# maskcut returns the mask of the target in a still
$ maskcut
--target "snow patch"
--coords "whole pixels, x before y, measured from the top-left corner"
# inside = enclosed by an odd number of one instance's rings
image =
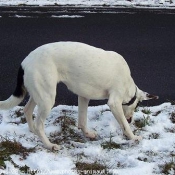
[[[121,175],[145,174],[149,175],[155,172],[161,173],[159,166],[164,163],[172,161],[172,155],[175,151],[175,139],[174,135],[175,131],[175,125],[171,120],[171,115],[175,110],[175,106],[169,103],[165,103],[158,106],[150,107],[139,107],[137,111],[134,115],[134,119],[138,120],[148,116],[149,115],[150,119],[148,123],[142,128],[135,127],[135,121],[130,125],[135,134],[143,136],[143,140],[139,142],[135,142],[127,139],[123,134],[119,125],[113,116],[107,105],[92,107],[88,107],[88,126],[91,130],[95,130],[99,136],[94,140],[87,139],[77,127],[78,117],[78,107],[61,105],[52,109],[50,116],[47,119],[45,123],[45,130],[48,137],[51,141],[57,143],[61,146],[61,150],[54,152],[45,149],[38,137],[29,131],[27,123],[19,123],[20,119],[19,117],[15,116],[15,111],[20,109],[23,110],[23,107],[16,107],[8,111],[0,111],[1,120],[0,124],[1,132],[1,137],[20,142],[24,147],[31,148],[35,147],[35,151],[30,153],[25,159],[19,155],[11,155],[12,160],[18,167],[14,166],[10,161],[5,161],[6,167],[5,171],[0,168],[0,173],[17,172],[21,174],[20,168],[25,166],[29,167],[29,171],[35,171],[37,175],[45,172],[45,174],[55,174],[68,175],[72,174],[75,175],[79,174],[76,165],[77,162],[93,164],[96,163],[103,165],[107,171]],[[66,117],[68,124],[65,124],[63,129],[64,116]],[[144,109],[150,110],[150,114],[143,113]],[[118,145],[120,147],[110,147],[110,144]],[[109,144],[104,149],[103,144]],[[34,111],[37,112],[37,106]],[[22,118],[25,116],[19,116]],[[13,121],[19,121],[16,123]]]

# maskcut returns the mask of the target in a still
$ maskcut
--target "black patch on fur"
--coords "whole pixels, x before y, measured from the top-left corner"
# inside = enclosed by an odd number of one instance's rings
[[[134,97],[127,103],[121,104],[124,105],[129,106],[133,104],[135,102],[136,98],[137,91],[137,87],[136,86],[136,91]]]
[[[15,97],[20,97],[24,95],[24,81],[23,77],[24,75],[24,71],[21,65],[18,71],[17,79],[17,83],[16,88],[13,94]]]

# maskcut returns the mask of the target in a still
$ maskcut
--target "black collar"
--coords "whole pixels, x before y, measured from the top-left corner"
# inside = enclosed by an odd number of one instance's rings
[[[137,91],[137,87],[136,86],[136,91],[134,97],[127,103],[121,104],[124,105],[129,106],[133,104],[135,102],[136,98]]]

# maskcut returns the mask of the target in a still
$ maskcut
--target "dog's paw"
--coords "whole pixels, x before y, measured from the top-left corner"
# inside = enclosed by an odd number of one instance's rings
[[[84,134],[85,136],[92,139],[96,138],[97,134],[95,131],[86,131]]]
[[[52,151],[56,151],[60,150],[60,146],[56,144],[52,144]]]
[[[141,141],[142,139],[142,137],[140,136],[133,135],[135,136],[132,138],[132,140],[137,141]]]
[[[51,150],[52,151],[56,151],[60,150],[60,146],[56,144],[48,144],[50,145],[46,145],[45,148]]]

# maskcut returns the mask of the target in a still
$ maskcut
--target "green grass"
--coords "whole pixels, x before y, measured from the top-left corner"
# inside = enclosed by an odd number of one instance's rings
[[[113,149],[121,149],[121,144],[116,143],[112,141],[108,141],[110,142],[105,142],[101,144],[102,148],[105,149],[110,149],[108,150]]]
[[[169,175],[171,170],[175,171],[175,163],[174,159],[175,155],[174,153],[171,153],[170,155],[172,159],[171,160],[170,162],[165,162],[164,164],[160,165],[159,166],[160,170],[161,168],[161,173],[164,174],[165,174]]]
[[[101,145],[103,149],[110,149],[108,150],[113,149],[121,149],[121,144],[116,143],[112,141],[112,133],[110,133],[110,137],[109,141],[105,142],[104,141]]]
[[[147,125],[150,125],[150,117],[149,116],[145,117],[144,115],[144,118],[136,120],[135,119],[135,123],[134,123],[136,127],[141,129]]]
[[[147,109],[146,108],[142,109],[142,111],[143,113],[148,115],[152,113],[150,109]]]

